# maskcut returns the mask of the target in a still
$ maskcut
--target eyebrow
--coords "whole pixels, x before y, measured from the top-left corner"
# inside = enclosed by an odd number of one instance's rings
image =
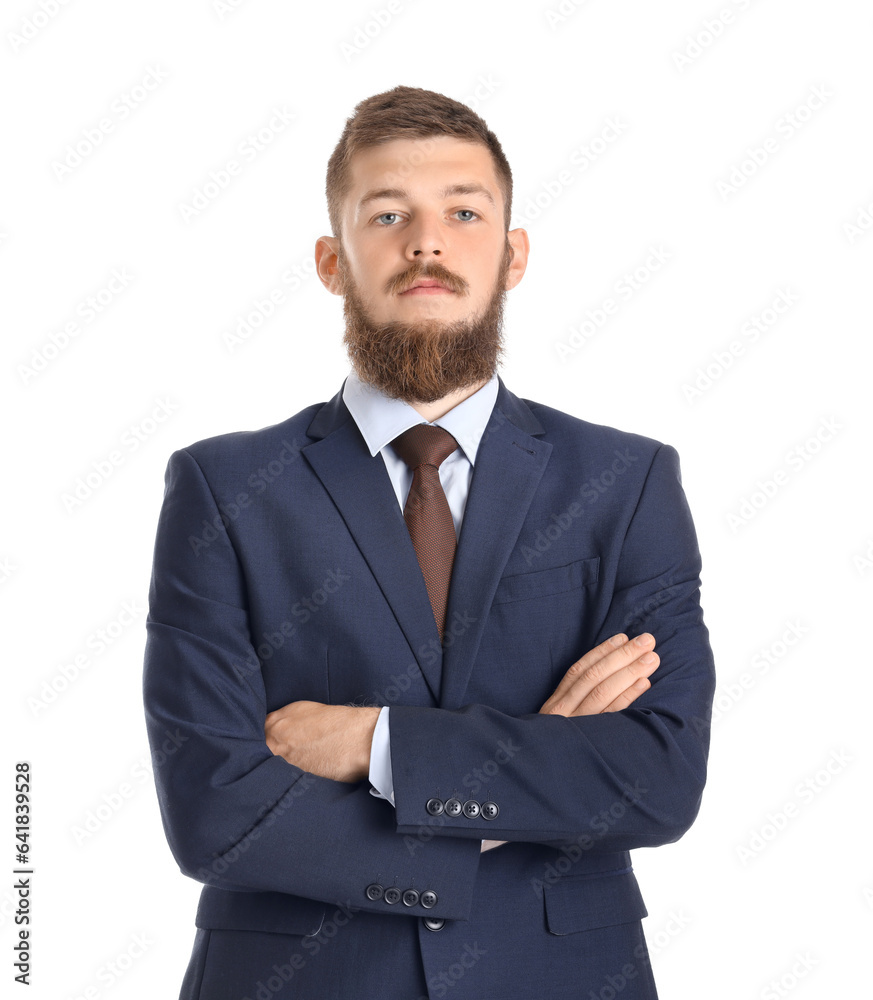
[[[444,187],[437,195],[442,199],[457,195],[468,194],[478,194],[483,196],[496,208],[495,200],[489,190],[480,184],[476,183],[460,183]],[[401,188],[384,188],[370,191],[366,193],[359,203],[360,208],[375,200],[385,199],[401,199],[410,200],[409,192]]]

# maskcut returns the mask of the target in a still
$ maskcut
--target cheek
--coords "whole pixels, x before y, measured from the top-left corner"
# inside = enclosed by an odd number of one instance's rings
[[[504,267],[504,245],[495,246],[489,241],[487,245],[483,245],[475,255],[469,261],[468,269],[466,273],[471,283],[475,281],[484,298],[490,296],[500,280]]]
[[[398,273],[404,270],[402,262],[393,269],[387,266],[385,262],[386,253],[383,248],[378,256],[374,253],[360,257],[352,266],[351,273],[359,296],[363,301],[375,303],[375,299],[384,298],[384,290],[388,281]]]
[[[376,304],[372,299],[371,290],[375,286],[374,282],[376,281],[366,267],[362,268],[358,265],[347,265],[343,274],[343,294],[353,294],[367,311],[371,311]]]

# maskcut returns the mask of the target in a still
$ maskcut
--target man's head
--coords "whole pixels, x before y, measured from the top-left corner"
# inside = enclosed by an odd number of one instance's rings
[[[330,222],[336,235],[319,239],[315,248],[319,274],[329,291],[344,296],[345,340],[351,361],[361,378],[392,396],[412,402],[432,402],[458,389],[481,385],[494,373],[502,347],[502,320],[505,291],[521,281],[529,247],[524,229],[507,232],[511,210],[512,176],[499,142],[480,117],[464,105],[439,94],[415,88],[399,87],[359,103],[327,165],[327,191]]]

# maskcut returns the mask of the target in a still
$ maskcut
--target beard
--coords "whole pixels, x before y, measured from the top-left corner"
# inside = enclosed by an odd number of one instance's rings
[[[344,343],[351,363],[361,380],[390,396],[410,403],[432,403],[455,391],[489,380],[494,374],[503,351],[503,316],[506,293],[505,282],[513,254],[511,244],[506,240],[500,270],[491,297],[481,312],[468,319],[448,322],[432,319],[410,322],[396,321],[376,324],[371,320],[340,248],[337,263],[343,287],[345,325]],[[388,292],[396,294],[410,287],[419,279],[428,278],[440,281],[456,294],[467,294],[468,283],[435,261],[425,265],[416,260],[407,270],[395,276],[388,284]]]

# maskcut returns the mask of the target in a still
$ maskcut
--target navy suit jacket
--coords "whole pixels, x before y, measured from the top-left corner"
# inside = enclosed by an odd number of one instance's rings
[[[203,882],[195,945],[182,996],[193,998],[392,997],[423,979],[432,998],[588,997],[613,989],[625,1000],[656,997],[639,919],[646,915],[628,851],[676,841],[698,814],[705,777],[715,671],[699,601],[700,557],[674,448],[649,438],[594,424],[511,394],[501,380],[495,408],[480,444],[457,549],[442,647],[409,534],[381,456],[371,456],[340,394],[271,427],[208,438],[171,455],[157,536],[147,629],[144,696],[160,806],[168,842],[182,873]],[[340,783],[306,773],[270,752],[264,737],[265,714],[301,698],[320,702],[389,705],[396,808],[370,794],[368,782]],[[575,718],[537,714],[573,661],[614,633],[653,632],[661,662],[649,690],[623,712]],[[482,838],[509,842],[480,855]]]

